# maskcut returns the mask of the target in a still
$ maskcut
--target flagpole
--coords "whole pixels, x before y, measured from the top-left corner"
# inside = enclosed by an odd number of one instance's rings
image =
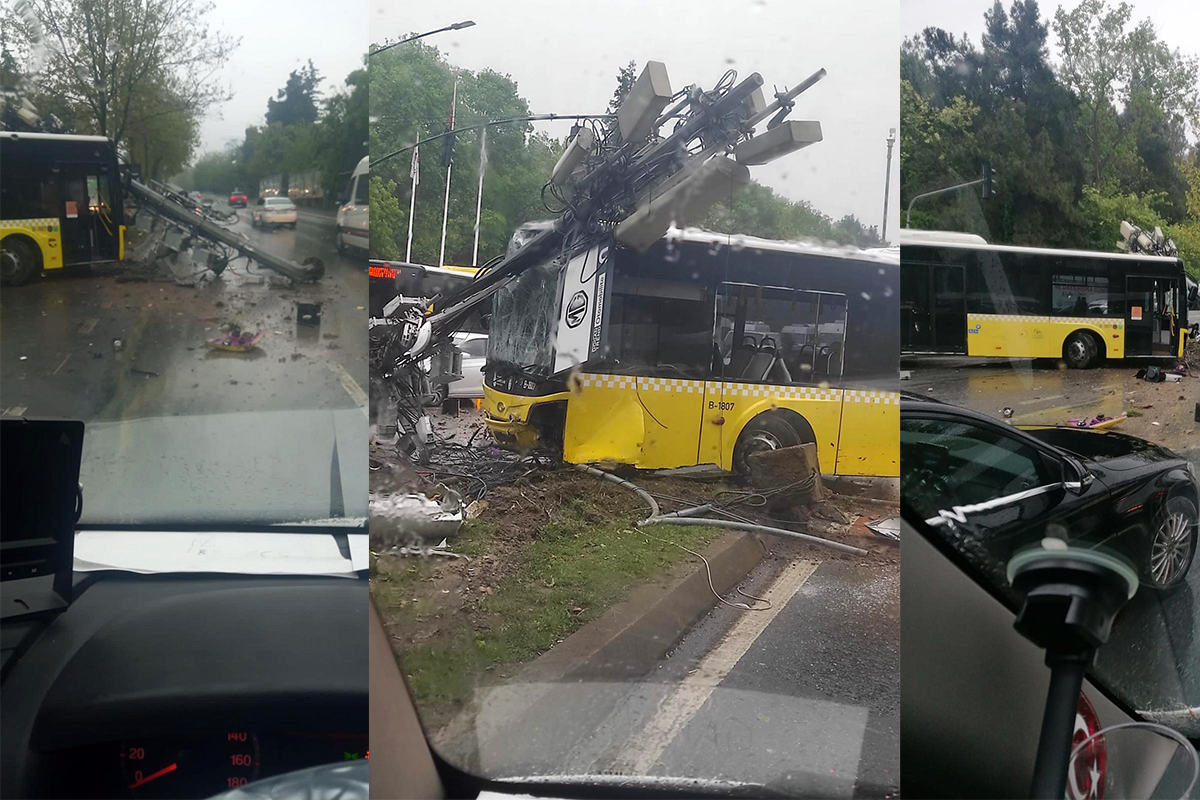
[[[405,263],[411,263],[411,251],[414,217],[415,199],[415,195],[419,181],[419,148],[414,147],[412,161],[410,168],[410,175],[412,182],[406,254]]]
[[[452,154],[450,161],[447,165],[446,183],[444,204],[443,221],[441,243],[439,262],[438,267],[444,266],[445,260],[444,256],[445,250],[448,215],[448,206],[452,167]],[[450,115],[450,130],[453,131],[454,127],[454,114],[456,102],[457,86],[457,80],[456,78],[453,88],[451,112]]]
[[[487,127],[481,128],[481,146],[479,166],[479,181],[477,199],[477,205],[474,232],[474,244],[472,262],[472,267],[477,265],[480,225],[481,206],[484,175],[486,164],[486,137]]]

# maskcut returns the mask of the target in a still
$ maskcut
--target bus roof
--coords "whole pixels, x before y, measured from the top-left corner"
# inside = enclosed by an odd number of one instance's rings
[[[899,235],[901,244],[940,243],[969,243],[986,244],[986,239],[979,235],[970,233],[951,231],[930,230],[902,228]]]
[[[708,231],[698,228],[681,229],[673,227],[664,235],[664,239],[706,245],[714,243],[729,244],[736,249],[750,248],[762,250],[843,259],[848,259],[895,265],[899,264],[899,253],[897,249],[889,248],[861,249],[851,245],[843,246],[812,241],[785,241],[768,239],[740,234],[727,234]]]
[[[1177,264],[1182,264],[1181,258],[1140,253],[1129,253],[1046,248],[1010,245],[1002,245],[986,243],[933,241],[925,242],[908,242],[909,246],[951,247],[968,250],[1005,252],[1056,256],[1098,258]]]
[[[3,138],[34,140],[65,141],[103,143],[112,143],[107,137],[102,136],[63,134],[12,132],[3,132]]]

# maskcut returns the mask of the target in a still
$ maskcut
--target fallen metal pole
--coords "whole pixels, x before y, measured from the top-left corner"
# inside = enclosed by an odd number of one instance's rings
[[[797,539],[813,544],[856,555],[869,555],[867,550],[836,542],[807,534],[761,525],[733,521],[678,517],[661,517],[656,515],[635,524],[639,527],[655,524],[695,525],[721,527]]]
[[[208,240],[218,242],[236,250],[241,255],[251,259],[266,268],[298,282],[316,281],[324,275],[324,264],[317,258],[308,259],[303,266],[261,250],[249,243],[246,238],[202,217],[194,212],[181,206],[164,195],[135,180],[129,180],[129,192],[156,213],[187,229],[195,235]]]

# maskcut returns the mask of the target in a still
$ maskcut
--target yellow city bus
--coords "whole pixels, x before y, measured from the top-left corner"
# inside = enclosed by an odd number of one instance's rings
[[[1072,368],[1092,368],[1105,358],[1182,357],[1188,338],[1187,280],[1181,259],[1151,255],[1048,249],[989,244],[978,236],[925,231],[903,232],[901,238],[901,351],[906,354],[931,354],[1021,358],[1061,358]]]
[[[55,134],[3,132],[0,136],[0,275],[5,285],[21,285],[46,270],[125,259],[125,230],[122,186],[115,147],[106,137]]]
[[[823,474],[897,476],[899,472],[898,317],[899,258],[894,254],[673,229],[644,255],[608,240],[528,269],[496,295],[490,316],[484,406],[488,426],[500,443],[523,450],[541,446],[559,450],[566,461],[619,463],[647,469],[713,464],[728,470],[745,471],[749,454],[814,441]]]

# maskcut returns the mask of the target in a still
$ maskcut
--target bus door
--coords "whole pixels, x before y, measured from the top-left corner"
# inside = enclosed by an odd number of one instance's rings
[[[903,351],[967,354],[965,288],[964,267],[955,265],[910,263],[901,267],[901,346]]]
[[[102,204],[108,202],[107,175],[102,174],[99,164],[59,163],[62,185],[62,206],[58,211],[61,227],[65,264],[87,263],[102,258],[116,258],[116,253],[109,253],[111,242],[115,240],[113,232],[106,229],[113,224],[104,222]],[[106,184],[102,192],[101,183]]]
[[[1180,290],[1178,279],[1155,276],[1129,276],[1126,280],[1126,293],[1125,356],[1157,356],[1168,357],[1174,355],[1177,349],[1179,325],[1177,300]]]

